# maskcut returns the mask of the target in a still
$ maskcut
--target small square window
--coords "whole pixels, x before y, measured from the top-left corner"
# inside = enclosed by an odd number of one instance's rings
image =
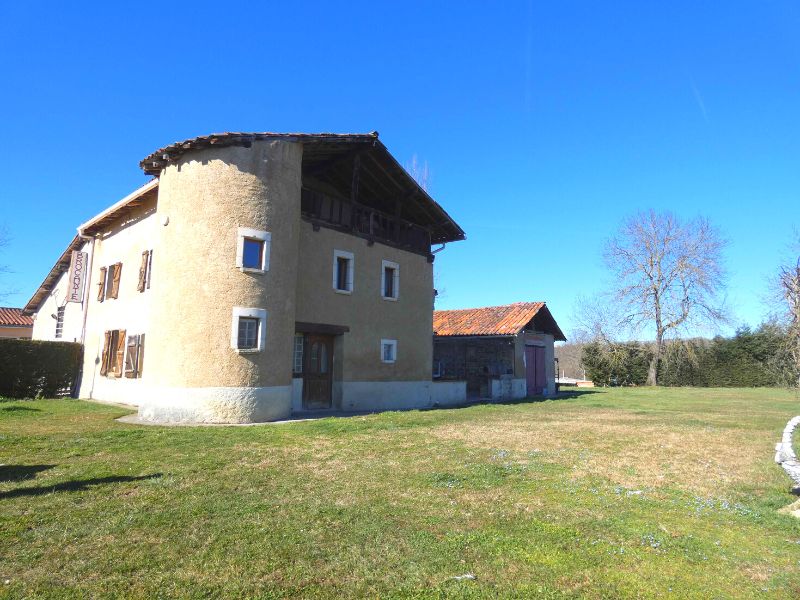
[[[259,318],[239,317],[238,328],[238,338],[237,349],[258,349],[258,340]]]
[[[242,265],[244,268],[257,269],[262,269],[263,261],[264,241],[250,238],[244,238],[243,243],[243,248]]]
[[[252,353],[264,351],[267,334],[267,311],[261,308],[233,307],[232,311],[230,344],[232,349],[240,353]]]
[[[236,266],[242,270],[261,272],[265,272],[269,270],[270,258],[271,234],[269,232],[257,230],[249,228],[238,227],[238,239],[236,261]]]
[[[381,359],[383,363],[395,363],[397,355],[397,340],[383,339],[381,341]]]

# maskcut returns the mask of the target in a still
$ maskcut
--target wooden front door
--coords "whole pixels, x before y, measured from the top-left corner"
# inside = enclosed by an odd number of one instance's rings
[[[327,409],[332,408],[332,393],[333,337],[319,334],[307,334],[304,345],[303,396],[303,406],[304,410]]]
[[[534,396],[544,394],[546,387],[545,352],[545,348],[541,346],[525,346],[526,380],[528,396]]]

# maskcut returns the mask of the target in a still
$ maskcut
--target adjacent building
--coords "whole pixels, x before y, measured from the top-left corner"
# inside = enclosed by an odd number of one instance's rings
[[[82,341],[85,355],[79,397],[136,404],[141,418],[159,422],[253,422],[280,419],[308,411],[400,409],[461,403],[466,395],[464,381],[432,380],[433,246],[464,239],[463,231],[396,161],[375,134],[224,133],[195,138],[160,148],[139,164],[154,179],[79,227],[78,232],[24,309],[34,316],[33,338]]]
[[[24,339],[32,337],[33,323],[32,318],[28,315],[24,314],[22,308],[0,307],[0,338],[11,338]]]
[[[554,357],[554,342],[567,340],[544,302],[519,302],[509,305],[453,310],[435,311],[433,320],[434,338],[434,376],[441,381],[465,381],[468,398],[515,399],[538,396],[549,396],[556,393],[556,371]]]

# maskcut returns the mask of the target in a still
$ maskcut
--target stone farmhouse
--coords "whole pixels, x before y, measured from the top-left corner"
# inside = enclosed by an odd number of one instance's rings
[[[432,381],[433,248],[465,238],[462,229],[405,171],[374,134],[225,133],[194,138],[158,149],[139,164],[154,179],[83,224],[24,309],[34,317],[33,338],[83,342],[84,360],[79,397],[138,405],[140,418],[157,422],[245,423],[282,419],[305,412],[398,409],[463,403],[466,393],[465,381]]]

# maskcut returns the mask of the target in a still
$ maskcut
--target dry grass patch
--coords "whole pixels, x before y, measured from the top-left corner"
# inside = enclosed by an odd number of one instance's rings
[[[457,440],[471,447],[487,449],[501,448],[513,451],[515,460],[525,464],[533,455],[572,469],[572,479],[600,476],[627,488],[677,486],[702,495],[714,495],[721,489],[758,478],[758,465],[772,450],[768,432],[681,424],[679,420],[671,424],[655,421],[652,417],[619,410],[594,410],[589,411],[568,411],[555,417],[549,415],[510,422],[506,420],[486,423],[449,424],[433,428],[431,434],[442,440]]]

